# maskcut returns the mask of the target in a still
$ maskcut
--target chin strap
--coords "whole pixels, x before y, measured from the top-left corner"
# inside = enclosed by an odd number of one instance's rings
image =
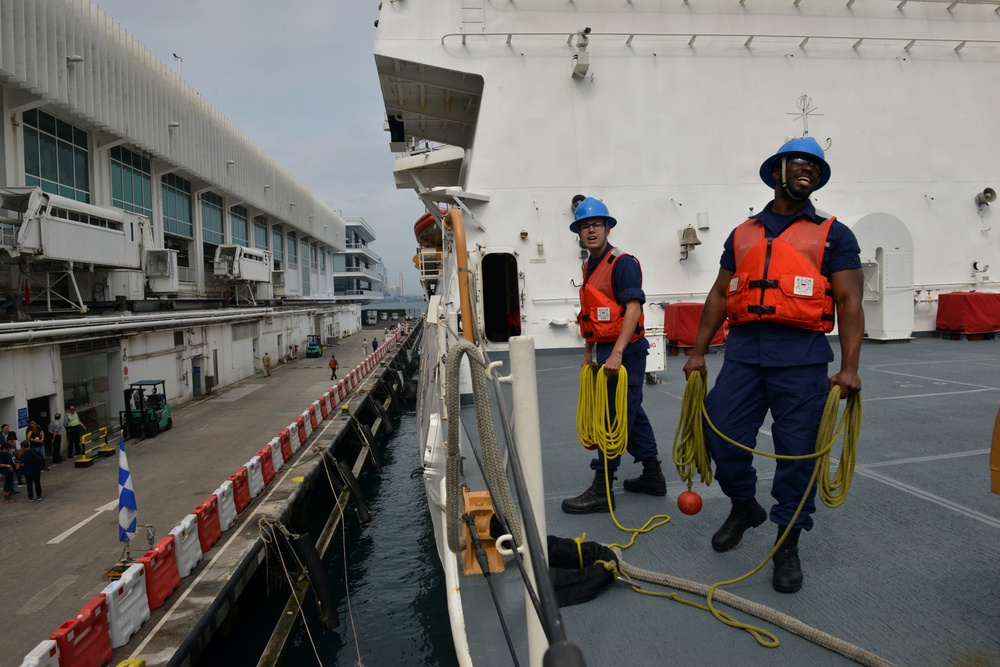
[[[787,165],[787,157],[781,157],[781,178],[782,186],[787,196],[796,201],[803,201],[809,198],[808,196],[802,197],[794,195],[788,186],[787,181],[786,169]]]

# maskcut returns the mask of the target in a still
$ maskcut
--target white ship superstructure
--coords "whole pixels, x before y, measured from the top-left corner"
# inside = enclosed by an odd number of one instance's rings
[[[480,272],[481,309],[488,340],[502,342],[504,333],[490,324],[518,303],[524,331],[542,347],[576,346],[575,314],[581,250],[568,228],[576,193],[601,198],[620,222],[610,242],[638,256],[644,271],[647,325],[663,321],[662,302],[702,299],[716,274],[722,243],[732,228],[768,202],[771,195],[756,176],[759,164],[789,137],[813,135],[826,150],[834,176],[813,203],[853,228],[861,243],[867,278],[868,336],[895,339],[934,329],[937,294],[963,288],[996,286],[983,266],[1000,266],[993,211],[976,197],[1000,184],[1000,157],[994,148],[999,92],[990,84],[1000,59],[998,2],[725,0],[632,0],[613,5],[596,0],[567,3],[471,0],[467,2],[383,3],[375,45],[399,187],[415,189],[431,211],[444,204],[464,209],[472,260]],[[702,243],[684,252],[681,235],[690,225]]]

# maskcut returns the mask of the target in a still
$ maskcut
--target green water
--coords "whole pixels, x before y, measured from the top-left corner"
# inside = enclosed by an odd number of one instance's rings
[[[403,413],[395,432],[381,440],[380,449],[383,469],[380,475],[368,470],[362,475],[361,486],[374,521],[362,527],[351,512],[344,531],[340,531],[331,545],[326,563],[338,608],[339,627],[323,635],[312,605],[307,606],[310,630],[322,663],[325,667],[420,665],[443,667],[457,665],[448,621],[443,576],[434,546],[430,518],[426,510],[422,478],[410,479],[410,473],[419,466],[416,417],[412,411]],[[285,665],[298,667],[317,664],[310,636],[300,627]],[[348,585],[345,591],[345,561]]]

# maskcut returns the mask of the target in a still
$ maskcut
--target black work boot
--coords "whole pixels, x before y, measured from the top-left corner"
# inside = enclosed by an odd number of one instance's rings
[[[801,589],[803,577],[798,551],[798,540],[801,529],[792,529],[784,542],[773,557],[774,567],[772,583],[775,592],[794,593]],[[778,540],[785,530],[786,526],[778,526]]]
[[[655,496],[665,496],[667,492],[665,478],[661,469],[661,462],[657,460],[642,461],[643,471],[640,476],[624,480],[623,485],[625,491],[636,493],[643,493]]]
[[[613,491],[610,491],[611,504],[608,506],[608,491],[605,486],[605,472],[603,469],[595,471],[595,478],[590,487],[577,497],[567,499],[562,502],[562,510],[567,513],[576,514],[599,513],[607,513],[614,509],[615,504]],[[612,486],[614,479],[613,475],[608,478]]]
[[[731,512],[721,527],[712,537],[712,547],[719,552],[725,552],[739,544],[745,531],[752,527],[760,526],[767,519],[767,513],[761,505],[754,499],[743,501],[733,501]]]

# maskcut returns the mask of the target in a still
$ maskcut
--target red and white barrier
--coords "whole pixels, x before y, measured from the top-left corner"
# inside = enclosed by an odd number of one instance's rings
[[[171,534],[161,540],[150,550],[138,559],[145,567],[146,593],[150,609],[155,610],[162,606],[166,599],[180,586],[180,578],[177,565],[174,535]]]
[[[326,420],[329,416],[330,409],[329,400],[328,402],[329,397],[328,393],[323,393],[317,402],[319,407],[321,419]]]
[[[251,500],[248,481],[247,470],[246,466],[241,466],[236,472],[227,479],[233,484],[233,498],[237,514],[242,514],[250,503]]]
[[[221,527],[219,517],[219,507],[217,495],[212,494],[191,512],[196,518],[198,526],[198,534],[201,551],[206,554],[221,536]]]
[[[100,595],[104,597],[107,605],[109,631],[112,649],[126,645],[131,636],[137,632],[142,624],[150,618],[150,611],[146,594],[146,585],[143,564],[136,563],[132,565],[121,575],[120,579],[107,585]]]
[[[107,617],[107,605],[103,596],[97,596],[82,607],[77,616],[64,622],[50,637],[57,643],[62,667],[101,667],[112,660],[112,649]]]
[[[267,443],[257,456],[260,460],[260,466],[263,483],[265,487],[270,484],[275,475],[275,471],[273,465],[273,452],[271,443]]]
[[[262,473],[260,456],[253,456],[245,465],[250,497],[255,498],[260,495],[265,486]]]
[[[310,437],[313,431],[312,422],[309,408],[301,413],[300,417],[302,420],[302,424],[305,430],[305,439],[303,439],[301,444],[304,445],[306,440]]]
[[[270,445],[272,452],[272,463],[275,474],[283,468],[284,462],[283,446],[280,440],[276,438],[271,440]],[[290,444],[289,446],[289,452],[290,450]]]
[[[308,415],[309,433],[315,432],[318,426],[320,420],[319,417],[318,401],[314,401],[309,407],[307,411]]]
[[[292,442],[292,449],[293,455],[304,444],[307,438],[305,428],[304,418],[300,415],[290,426],[292,434],[291,440]]]
[[[214,492],[218,500],[218,514],[220,527],[223,532],[229,529],[233,524],[238,516],[233,496],[233,485],[231,481],[227,480]]]
[[[170,531],[174,538],[176,560],[179,577],[184,578],[188,576],[202,558],[203,554],[199,538],[197,518],[195,514],[188,514],[179,525]]]
[[[280,447],[283,462],[287,462],[291,458],[294,453],[292,446],[292,440],[291,433],[294,426],[292,425],[288,425],[290,426],[282,430],[279,435]]]
[[[59,652],[57,644],[54,640],[46,639],[40,643],[25,656],[20,667],[59,667]]]

